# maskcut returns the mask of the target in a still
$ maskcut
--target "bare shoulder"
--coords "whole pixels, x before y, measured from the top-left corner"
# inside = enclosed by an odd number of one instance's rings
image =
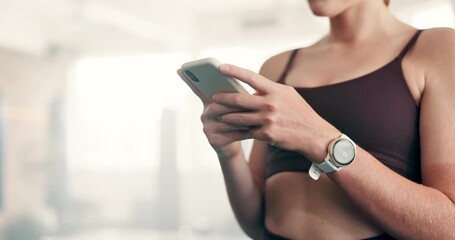
[[[432,43],[447,44],[448,47],[449,45],[454,46],[455,42],[454,43],[455,37],[455,29],[443,27],[439,27],[441,28],[433,28],[425,30],[423,35],[425,36],[424,38],[427,42]]]
[[[425,77],[425,90],[429,85],[438,84],[442,84],[444,85],[449,84],[454,85],[455,83],[453,76],[449,76],[453,74],[453,68],[455,61],[455,30],[450,28],[431,28],[433,29],[428,29],[423,32],[416,45],[415,50],[413,55],[418,67],[423,70]]]
[[[287,63],[293,50],[289,50],[275,55],[266,60],[263,64],[261,68],[259,73],[263,76],[273,81],[278,81],[279,78],[284,70]]]
[[[432,28],[424,31],[421,37],[419,47],[419,55],[426,56],[428,62],[432,62],[436,64],[442,61],[452,60],[452,65],[455,57],[455,30],[450,28]]]

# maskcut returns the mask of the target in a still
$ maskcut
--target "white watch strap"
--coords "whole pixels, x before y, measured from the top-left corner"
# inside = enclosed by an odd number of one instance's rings
[[[314,163],[313,162],[309,170],[309,174],[312,179],[317,180],[318,180],[322,172],[323,173],[330,173],[338,170],[342,168],[338,167],[337,167],[330,162],[330,157],[328,154],[327,156],[322,163],[318,164]]]
[[[317,165],[322,171],[326,173],[330,173],[338,170],[339,168],[334,165],[330,162],[329,157],[325,157],[327,158],[322,163]]]

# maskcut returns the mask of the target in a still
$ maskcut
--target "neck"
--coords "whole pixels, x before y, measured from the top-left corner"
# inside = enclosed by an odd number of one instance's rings
[[[365,0],[354,6],[353,6],[335,17],[330,18],[330,30],[329,39],[334,42],[353,43],[367,39],[376,37],[379,32],[385,31],[393,26],[396,20],[390,13],[385,5],[380,1]]]

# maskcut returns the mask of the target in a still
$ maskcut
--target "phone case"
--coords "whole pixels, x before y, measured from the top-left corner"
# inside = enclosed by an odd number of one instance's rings
[[[213,58],[206,58],[190,62],[184,63],[181,68],[181,74],[185,76],[187,84],[189,84],[193,91],[197,90],[196,94],[200,97],[199,94],[202,94],[205,99],[211,99],[212,95],[216,93],[223,92],[229,92],[248,93],[242,85],[235,79],[230,77],[223,74],[219,71],[220,62]]]

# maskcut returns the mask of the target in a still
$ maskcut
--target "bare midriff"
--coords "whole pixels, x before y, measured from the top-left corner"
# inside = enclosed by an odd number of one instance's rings
[[[269,231],[275,234],[292,239],[363,239],[375,236],[380,235],[381,231],[373,225],[369,219],[360,211],[343,191],[336,186],[325,174],[317,181],[312,180],[307,173],[299,172],[282,172],[269,177],[266,182],[265,203],[266,214],[265,219],[266,226]]]

